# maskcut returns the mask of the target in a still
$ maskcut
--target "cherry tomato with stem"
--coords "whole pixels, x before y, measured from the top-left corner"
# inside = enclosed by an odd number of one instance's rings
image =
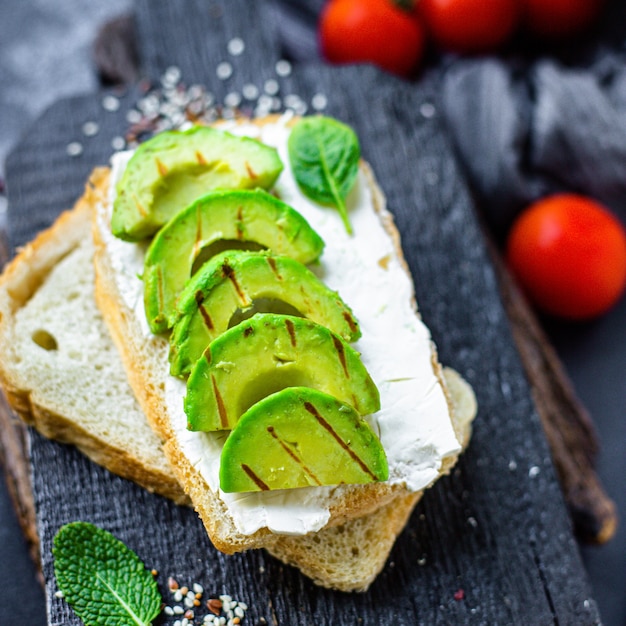
[[[426,39],[423,27],[414,11],[398,0],[330,0],[322,10],[318,29],[321,52],[328,61],[340,64],[369,62],[387,71],[402,77],[409,77],[419,65],[423,57]]]
[[[444,50],[462,53],[476,53],[492,51],[500,47],[510,39],[520,22],[520,11],[519,0],[419,0],[418,10],[424,21],[427,30],[438,47]]]
[[[575,320],[591,319],[606,312],[618,301],[626,286],[626,233],[620,221],[602,205],[587,197],[575,194],[556,194],[537,201],[519,215],[509,232],[505,253],[508,264],[529,298],[540,310],[559,317]]]

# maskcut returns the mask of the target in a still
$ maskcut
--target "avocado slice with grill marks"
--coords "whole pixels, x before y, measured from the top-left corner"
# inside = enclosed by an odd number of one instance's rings
[[[284,167],[275,149],[251,138],[239,137],[225,131],[203,126],[195,126],[185,131],[168,131],[160,133],[140,145],[130,159],[116,187],[117,196],[114,202],[111,226],[114,235],[125,240],[138,241],[153,234],[179,211],[187,206],[197,198],[214,189],[230,189],[271,188]]]
[[[219,242],[225,242],[229,247],[242,246],[248,244],[271,250],[278,254],[285,255],[304,263],[315,261],[321,255],[324,245],[323,241],[301,214],[291,207],[263,190],[214,191],[200,198],[169,221],[156,235],[149,246],[144,263],[144,302],[147,320],[153,333],[161,333],[168,329],[175,320],[177,299],[191,277],[196,260],[206,248]]]
[[[245,411],[262,398],[288,387],[302,386],[320,390],[351,406],[362,416],[380,410],[380,398],[378,390],[362,362],[359,353],[337,335],[318,323],[296,316],[259,313],[231,328],[214,340],[195,364],[188,379],[184,406],[189,429],[193,431],[231,430]]]
[[[221,453],[220,470],[220,487],[225,492],[244,492],[343,484],[364,484],[388,479],[388,465],[382,444],[371,428],[352,407],[323,392],[305,387],[291,387],[260,400],[246,411],[228,437]]]
[[[268,312],[282,312],[283,306],[288,305],[288,310],[319,323],[325,326],[348,342],[356,341],[360,336],[358,324],[352,312],[337,293],[329,288],[312,272],[301,263],[289,257],[260,252],[229,251],[219,254],[206,263],[194,276],[180,296],[177,307],[179,316],[174,324],[170,342],[171,374],[179,376],[187,374],[211,341],[227,330],[236,313],[264,309]]]

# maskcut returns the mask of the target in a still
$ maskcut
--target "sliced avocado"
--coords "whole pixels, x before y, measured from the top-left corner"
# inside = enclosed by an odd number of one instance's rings
[[[190,279],[195,261],[205,248],[219,241],[228,241],[231,247],[248,242],[253,242],[278,254],[289,256],[303,263],[312,262],[320,256],[324,245],[322,240],[297,211],[263,190],[214,191],[200,198],[179,213],[159,231],[152,241],[146,254],[144,266],[144,301],[147,319],[153,333],[164,332],[174,322],[175,304],[186,283]]]
[[[228,437],[221,453],[220,486],[224,492],[244,492],[343,484],[362,484],[388,479],[388,465],[382,444],[370,427],[352,407],[325,393],[305,387],[293,387],[277,392],[258,402],[246,411]]]
[[[301,263],[288,257],[262,252],[229,251],[219,254],[206,263],[194,276],[180,296],[177,306],[178,315],[170,340],[171,374],[179,376],[188,373],[210,342],[229,328],[230,321],[238,311],[254,310],[257,303],[262,302],[266,309],[289,305],[295,314],[308,318],[325,326],[349,342],[356,341],[360,335],[358,324],[351,311],[338,294],[329,288]],[[283,312],[280,308],[267,312]]]
[[[253,139],[233,135],[227,132],[203,126],[196,126],[184,131],[169,131],[158,134],[138,147],[129,161],[117,187],[117,196],[114,203],[111,226],[114,235],[125,240],[137,241],[152,235],[176,213],[207,192],[216,189],[271,188],[284,168],[276,150]]]
[[[320,324],[294,316],[270,314],[257,314],[228,330],[212,342],[194,366],[187,382],[187,393],[184,404],[189,429],[195,431],[231,430],[245,411],[262,398],[288,387],[305,386],[325,392],[350,405],[362,416],[380,410],[380,400],[378,391],[360,358],[359,354],[338,336]]]

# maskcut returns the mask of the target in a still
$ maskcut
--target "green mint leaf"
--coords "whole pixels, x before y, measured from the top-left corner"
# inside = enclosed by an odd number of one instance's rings
[[[53,552],[55,573],[58,586],[66,600],[87,626],[148,626],[161,610],[162,599],[153,577],[136,554],[110,533],[91,524],[83,522],[74,522],[61,527],[54,538]]]
[[[360,148],[357,136],[350,127],[330,117],[316,116],[301,119],[294,127],[288,140],[288,152],[292,170],[299,187],[308,197],[321,204],[337,207],[348,233],[352,235],[352,228],[348,217],[345,200],[357,177]]]

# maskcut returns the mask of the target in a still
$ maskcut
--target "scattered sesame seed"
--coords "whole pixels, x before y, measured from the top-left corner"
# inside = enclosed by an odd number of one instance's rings
[[[170,606],[165,606],[164,609],[165,614],[169,616],[173,616],[174,615],[174,611],[172,607]]]
[[[184,613],[184,609],[180,606],[174,606],[173,609],[174,614],[181,615]]]
[[[194,605],[195,596],[194,598],[189,598],[188,596],[184,598],[184,604],[186,608],[191,609]]]
[[[236,92],[231,92],[225,96],[224,101],[224,105],[231,107],[236,107],[240,104],[242,99],[240,94]]]
[[[173,626],[182,626],[182,624],[181,620],[177,620],[175,621]]]
[[[311,105],[315,110],[320,111],[326,108],[327,104],[327,98],[323,93],[318,93],[313,96],[311,101]]]
[[[64,598],[64,593],[61,591],[59,590],[54,593],[55,597],[60,599]]]
[[[74,157],[79,156],[83,151],[83,147],[81,143],[77,142],[70,142],[66,147],[66,151],[69,156]]]
[[[240,37],[235,37],[228,42],[227,46],[227,50],[230,55],[235,56],[239,56],[244,52],[245,48],[245,43]]]
[[[275,70],[278,76],[282,77],[286,77],[290,75],[292,71],[292,67],[289,61],[283,59],[278,61],[275,66]]]
[[[179,584],[174,578],[170,577],[169,579],[168,577],[168,586],[170,590],[170,591],[174,591],[178,589],[179,588]]]
[[[180,589],[179,589],[175,591],[174,596],[174,600],[177,602],[181,602],[183,598],[183,595]]]
[[[585,599],[583,603],[584,608],[588,609],[590,607],[590,603],[588,599]]]
[[[234,612],[235,616],[240,618],[244,617],[245,613],[241,606],[237,606],[234,610]]]
[[[233,68],[231,64],[227,62],[223,62],[217,65],[216,72],[217,77],[221,80],[225,80],[231,77],[233,73]]]
[[[517,465],[516,461],[512,460],[509,463],[508,467],[510,471],[514,471],[517,469]]]
[[[195,615],[193,610],[190,609],[186,611],[185,610],[184,617],[188,619],[193,619]]]
[[[202,594],[204,591],[203,587],[199,584],[198,583],[194,583],[192,589],[193,587],[193,591],[197,594]]]
[[[84,123],[82,127],[82,131],[84,135],[89,137],[94,136],[99,132],[99,125],[95,122],[89,121]]]
[[[101,103],[103,108],[107,111],[114,112],[118,110],[120,106],[120,100],[116,97],[112,95],[108,95],[103,98]]]
[[[477,520],[473,517],[469,516],[467,520],[468,524],[474,528],[475,528],[479,525],[478,524]]]
[[[259,94],[259,90],[257,86],[250,83],[243,86],[242,91],[243,97],[249,100],[255,100]]]
[[[166,69],[160,80],[164,87],[173,87],[180,81],[181,75],[181,70],[176,66],[171,66]]]
[[[120,136],[117,136],[112,139],[111,144],[111,145],[114,150],[122,150],[126,147],[126,143],[124,138]]]
[[[426,102],[421,105],[419,109],[420,113],[423,117],[427,119],[431,118],[436,114],[436,110],[433,104],[428,102]]]
[[[246,603],[242,602],[239,602],[238,604],[240,608],[244,611],[247,611],[248,607]]]
[[[184,617],[181,621],[181,626],[189,626],[189,622],[190,623],[188,619]]]
[[[183,595],[187,595],[189,591],[189,588],[186,586],[184,586],[180,588],[180,590]]]
[[[426,557],[424,555],[417,560],[418,565],[422,566],[426,565],[427,561]]]
[[[529,470],[528,474],[530,478],[533,478],[537,476],[540,472],[541,471],[539,467],[537,466],[532,466]]]
[[[264,84],[264,89],[265,93],[271,96],[275,95],[279,92],[280,88],[279,82],[274,79],[267,79]]]

